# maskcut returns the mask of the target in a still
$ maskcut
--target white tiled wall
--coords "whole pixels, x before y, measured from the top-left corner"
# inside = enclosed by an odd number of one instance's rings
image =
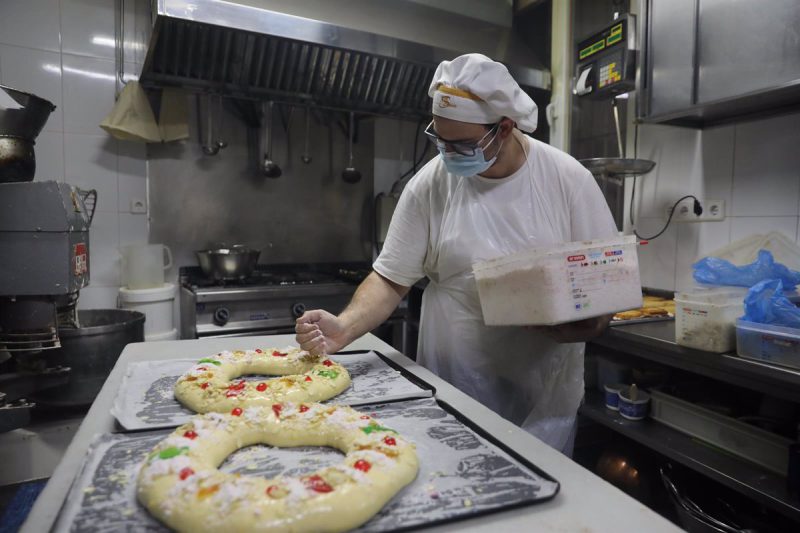
[[[693,194],[701,198],[726,201],[726,217],[724,221],[693,224],[672,224],[665,234],[640,249],[640,259],[644,286],[679,290],[692,284],[691,264],[708,253],[728,243],[753,234],[778,231],[800,243],[800,114],[795,113],[701,130],[655,125],[640,125],[638,156],[656,160],[657,165],[651,173],[639,178],[637,197],[634,210],[639,235],[647,236],[660,230],[666,221],[665,210],[683,195]]]
[[[148,241],[147,214],[131,214],[131,199],[147,199],[147,163],[144,145],[114,140],[97,126],[114,105],[115,77],[114,47],[115,27],[115,2],[111,0],[0,0],[0,83],[36,94],[53,102],[57,107],[36,142],[37,171],[36,180],[56,180],[98,191],[97,209],[90,231],[90,248],[91,284],[80,293],[79,306],[85,308],[115,307],[120,280],[119,248],[121,244]],[[126,58],[126,78],[137,75],[141,68],[148,35],[148,24],[145,10],[146,0],[129,0],[126,4],[125,26]]]

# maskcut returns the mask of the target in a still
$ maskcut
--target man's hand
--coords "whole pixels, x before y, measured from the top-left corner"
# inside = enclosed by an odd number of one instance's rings
[[[300,347],[314,355],[334,354],[350,342],[346,338],[346,329],[342,319],[324,310],[312,310],[304,313],[296,322],[296,340]]]
[[[554,340],[559,343],[567,343],[586,342],[598,336],[604,332],[613,315],[606,315],[600,317],[562,324],[555,326],[544,326],[535,328]]]

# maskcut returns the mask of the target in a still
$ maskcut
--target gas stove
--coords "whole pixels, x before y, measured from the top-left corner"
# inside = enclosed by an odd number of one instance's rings
[[[205,276],[198,266],[181,267],[179,271],[181,315],[181,339],[212,337],[282,334],[294,332],[295,320],[308,309],[323,309],[335,314],[341,312],[349,302],[358,285],[370,271],[370,264],[259,265],[250,277],[240,280],[218,282]]]

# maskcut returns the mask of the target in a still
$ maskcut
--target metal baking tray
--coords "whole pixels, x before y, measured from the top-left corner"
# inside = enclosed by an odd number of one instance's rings
[[[670,321],[674,321],[674,316],[656,316],[654,317],[647,317],[624,320],[612,320],[609,325],[614,326],[628,325],[646,323]],[[674,299],[674,292],[662,289],[648,288],[643,288],[642,291],[644,296],[653,296],[668,299]]]
[[[365,532],[412,530],[437,524],[453,522],[551,500],[560,490],[559,482],[536,466],[515,453],[449,405],[434,398],[426,398],[359,407],[416,444],[420,460],[420,471],[415,481],[405,488],[369,521],[357,530]],[[169,430],[99,435],[90,447],[63,506],[54,530],[87,533],[103,531],[167,531],[135,500],[135,479],[140,464],[155,444],[169,434]],[[285,472],[300,475],[340,461],[342,455],[333,449],[314,447],[280,448],[254,446],[235,452],[220,467],[223,471],[273,477]]]
[[[132,431],[175,427],[186,422],[194,413],[180,404],[174,397],[172,392],[176,379],[195,362],[187,359],[133,363],[127,368],[111,410],[121,430]],[[323,403],[357,405],[365,405],[432,396],[435,392],[434,387],[413,375],[380,353],[373,350],[344,351],[334,355],[349,371],[354,384],[343,393]]]

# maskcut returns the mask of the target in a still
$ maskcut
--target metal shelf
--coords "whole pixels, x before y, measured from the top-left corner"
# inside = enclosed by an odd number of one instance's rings
[[[714,354],[680,346],[675,343],[675,323],[670,321],[625,325],[618,325],[609,329],[601,336],[593,340],[593,344],[614,350],[619,353],[638,357],[676,368],[702,375],[738,386],[800,403],[800,372],[790,369],[741,358],[734,354]]]
[[[580,407],[580,414],[617,432],[689,468],[709,477],[734,490],[794,520],[800,520],[800,500],[789,495],[786,486],[786,479],[757,465],[718,449],[711,445],[675,430],[649,418],[641,421],[631,421],[622,417],[616,412],[605,409],[603,395],[596,391],[586,390],[585,404]]]

